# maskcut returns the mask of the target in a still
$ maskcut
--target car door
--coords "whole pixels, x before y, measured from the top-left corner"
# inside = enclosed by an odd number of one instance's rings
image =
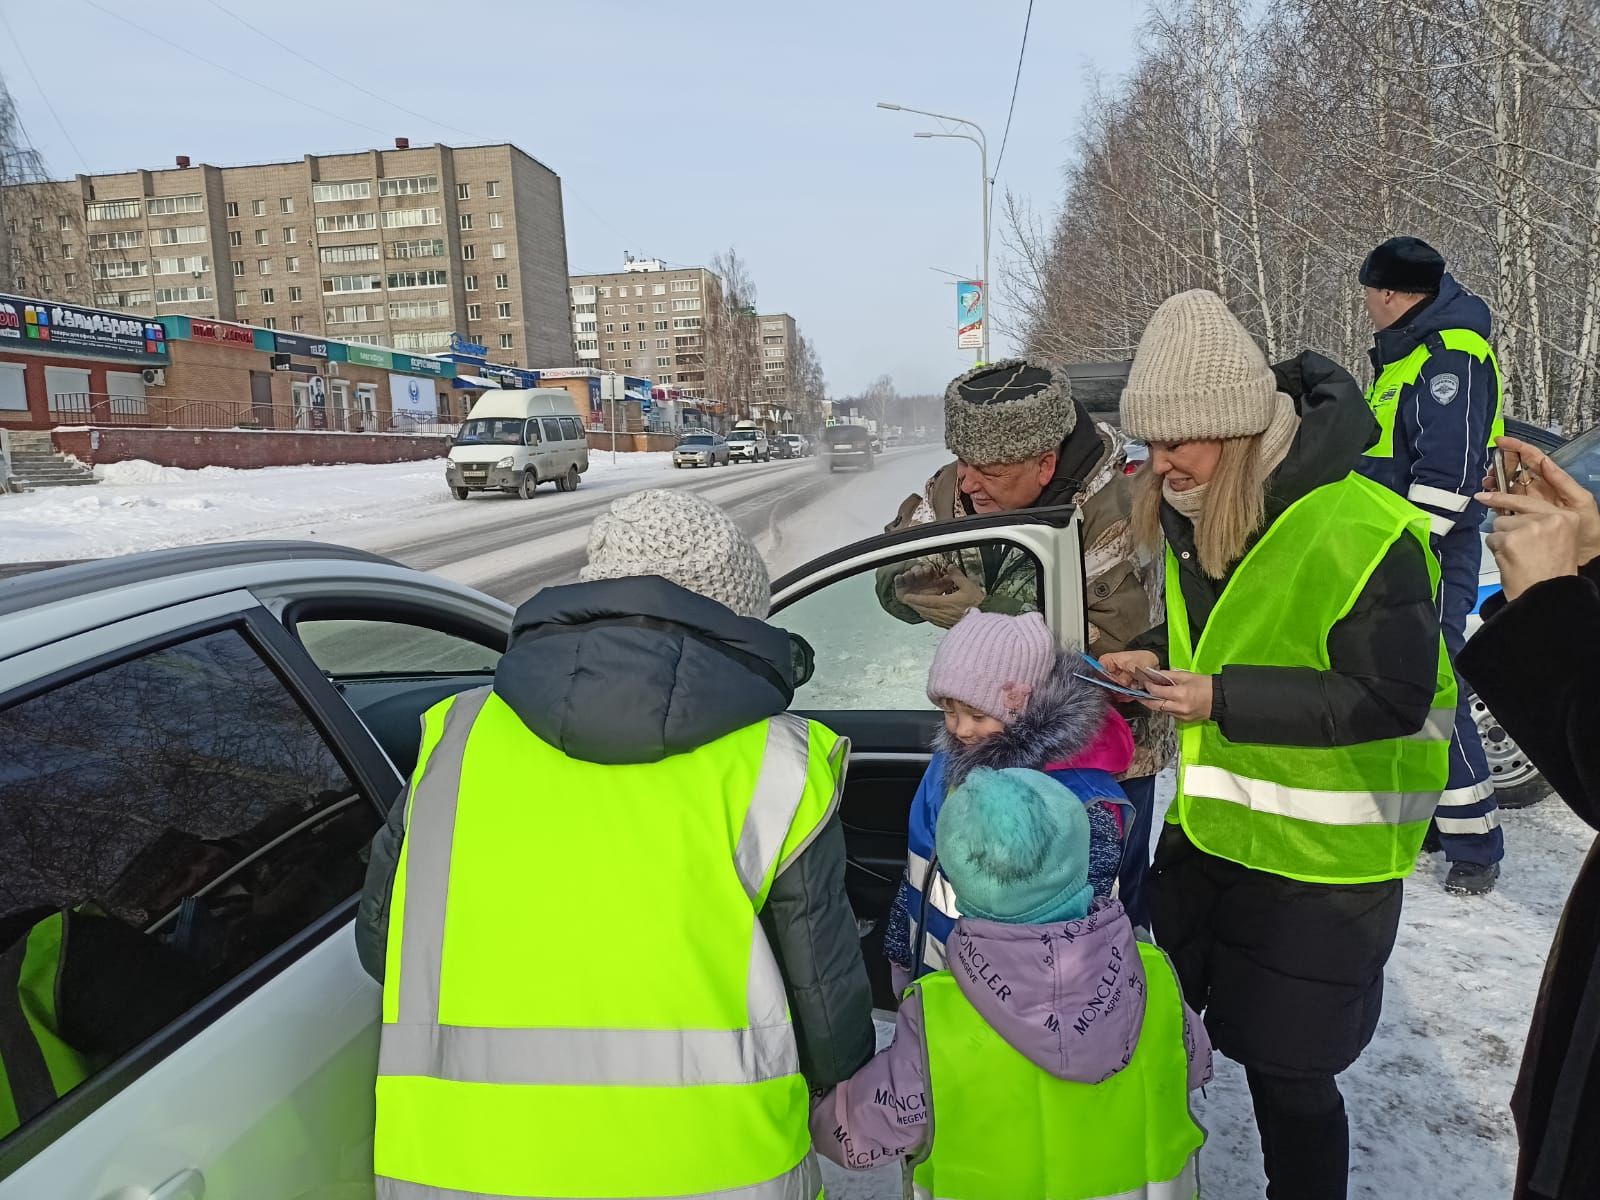
[[[575,463],[575,454],[570,443],[563,439],[559,418],[545,417],[540,420],[541,430],[545,448],[549,455],[548,475],[541,466],[541,478],[558,479],[566,475],[568,471]]]
[[[944,631],[922,622],[895,600],[895,581],[907,571],[924,567],[975,573],[1003,562],[1012,581],[1002,601],[1013,609],[1040,610],[1062,644],[1082,646],[1087,632],[1079,518],[1073,509],[1060,508],[935,524],[854,544],[792,572],[775,583],[772,620],[809,644],[814,659],[810,679],[797,691],[793,708],[852,739],[852,754],[841,807],[848,856],[846,881],[878,1007],[892,1008],[895,1001],[881,947],[885,915],[905,869],[907,822],[911,802],[930,757],[930,744],[941,719],[924,692],[928,669]]]
[[[560,422],[564,438],[571,446],[575,462],[581,474],[586,473],[589,468],[589,460],[587,439],[583,429],[575,417],[561,417]]]
[[[8,750],[0,776],[0,846],[11,859],[0,878],[0,935],[10,955],[60,915],[65,934],[44,1019],[29,1014],[32,1042],[18,1023],[17,984],[0,991],[0,1029],[9,1068],[37,1055],[49,1030],[54,1103],[47,1097],[17,1114],[0,1141],[0,1200],[69,1197],[98,1200],[369,1196],[379,988],[361,971],[349,931],[365,869],[365,849],[402,781],[359,722],[282,626],[243,590],[161,609],[41,646],[0,662],[0,736]]]

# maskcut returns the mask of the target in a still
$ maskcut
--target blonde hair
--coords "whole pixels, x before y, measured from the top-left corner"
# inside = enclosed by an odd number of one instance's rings
[[[1196,548],[1203,573],[1218,580],[1241,559],[1263,521],[1265,509],[1265,483],[1270,471],[1261,452],[1262,434],[1223,440],[1221,454],[1214,473],[1206,488],[1203,509],[1194,522]],[[1159,517],[1162,500],[1162,480],[1147,463],[1140,471],[1131,520],[1133,534],[1139,546],[1153,553],[1159,551],[1164,537]]]

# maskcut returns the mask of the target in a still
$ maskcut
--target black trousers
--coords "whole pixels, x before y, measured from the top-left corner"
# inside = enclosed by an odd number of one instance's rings
[[[1247,1067],[1247,1077],[1260,1136],[1268,1183],[1267,1200],[1346,1200],[1349,1159],[1349,1130],[1343,1099],[1333,1075],[1278,1075]]]

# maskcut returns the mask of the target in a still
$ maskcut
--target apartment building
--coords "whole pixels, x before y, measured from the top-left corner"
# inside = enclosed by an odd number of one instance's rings
[[[791,352],[797,343],[797,328],[794,319],[787,313],[761,315],[758,317],[761,348],[763,401],[772,408],[787,408],[791,406]]]
[[[720,277],[705,268],[669,268],[657,259],[628,259],[619,273],[571,276],[570,282],[571,329],[579,365],[645,377],[694,398],[707,397],[707,325],[721,295]]]
[[[94,304],[151,317],[177,315],[226,320],[427,354],[448,350],[453,332],[486,346],[499,362],[515,366],[566,364],[572,361],[563,206],[559,176],[513,145],[415,147],[398,138],[395,148],[251,166],[219,167],[178,158],[176,168],[78,177],[73,181],[25,186],[48,190],[53,205],[68,191],[82,221],[60,217],[58,230],[11,230],[11,274],[17,291],[41,296],[90,293]]]

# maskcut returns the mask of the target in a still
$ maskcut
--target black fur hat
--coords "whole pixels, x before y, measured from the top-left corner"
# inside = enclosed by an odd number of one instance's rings
[[[1401,236],[1388,239],[1368,254],[1360,270],[1358,282],[1367,287],[1423,295],[1434,295],[1438,293],[1446,264],[1444,258],[1430,245],[1417,237]]]

